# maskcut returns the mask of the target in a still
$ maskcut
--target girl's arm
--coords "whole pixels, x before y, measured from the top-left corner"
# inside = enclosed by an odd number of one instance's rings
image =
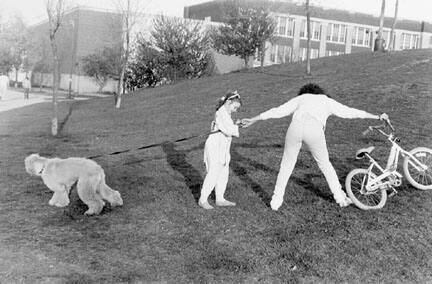
[[[232,136],[239,137],[239,129],[238,125],[235,125],[234,123],[227,113],[223,111],[217,111],[215,117],[215,121],[218,128],[224,135],[228,136]]]
[[[362,110],[357,109],[346,106],[332,99],[329,100],[329,105],[331,110],[331,114],[338,116],[338,117],[351,119],[356,118],[361,118],[380,119],[380,115],[375,115]]]

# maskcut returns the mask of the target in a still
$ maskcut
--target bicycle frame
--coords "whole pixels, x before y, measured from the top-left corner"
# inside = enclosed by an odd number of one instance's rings
[[[384,189],[391,188],[394,190],[393,186],[399,186],[401,183],[402,174],[400,174],[397,170],[399,160],[399,156],[405,157],[409,156],[410,160],[407,162],[418,170],[427,170],[428,167],[420,162],[417,158],[410,153],[406,151],[396,143],[396,139],[392,133],[388,134],[383,131],[379,129],[378,130],[381,134],[385,135],[392,145],[390,151],[386,166],[387,167],[383,168],[367,153],[364,154],[370,159],[371,164],[368,168],[368,177],[367,182],[364,188],[368,191],[374,191],[378,189]],[[382,173],[375,177],[372,177],[371,174],[374,168],[376,168]]]

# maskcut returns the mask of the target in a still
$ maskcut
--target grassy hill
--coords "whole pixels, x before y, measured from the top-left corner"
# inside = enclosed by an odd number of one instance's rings
[[[339,102],[374,113],[388,112],[402,140],[401,145],[408,150],[417,146],[432,147],[432,50],[420,50],[383,54],[363,53],[312,60],[312,77],[305,76],[305,63],[274,66],[195,80],[127,95],[120,110],[114,109],[112,98],[60,103],[60,135],[54,139],[50,135],[50,104],[39,104],[0,114],[0,282],[86,283],[151,282],[189,283],[194,282],[270,283],[291,282],[432,282],[432,193],[416,190],[405,182],[381,210],[366,212],[355,207],[339,208],[333,200],[324,178],[309,153],[302,150],[286,191],[285,202],[277,213],[268,207],[282,154],[284,137],[291,118],[261,122],[241,131],[241,137],[233,140],[230,178],[226,194],[227,199],[237,202],[237,207],[205,211],[196,205],[205,170],[202,160],[205,137],[198,137],[175,143],[178,139],[206,133],[209,129],[217,99],[230,89],[239,89],[245,104],[236,117],[250,117],[292,98],[303,84],[313,82],[320,84]],[[95,158],[106,171],[108,185],[121,192],[125,205],[120,208],[105,208],[101,216],[86,217],[81,214],[87,209],[73,190],[70,205],[65,210],[48,206],[51,194],[40,179],[25,174],[23,160],[28,154],[36,152],[49,157],[91,156],[162,143],[158,146]],[[354,161],[355,150],[372,144],[376,146],[375,156],[385,164],[388,144],[378,136],[363,137],[361,132],[376,121],[329,118],[326,133],[330,157],[343,185],[349,170],[366,165],[365,161]]]

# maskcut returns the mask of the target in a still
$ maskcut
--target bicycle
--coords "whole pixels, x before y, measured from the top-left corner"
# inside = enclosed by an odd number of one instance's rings
[[[402,175],[397,171],[399,156],[404,157],[403,164],[403,171],[405,177],[411,185],[420,190],[428,190],[432,189],[432,150],[425,147],[417,147],[408,152],[398,145],[401,140],[393,135],[394,129],[389,119],[384,121],[383,125],[373,126],[369,126],[367,130],[363,132],[363,136],[372,131],[376,131],[386,137],[391,144],[390,152],[387,160],[387,164],[385,168],[381,167],[376,160],[372,158],[371,153],[375,147],[373,146],[361,149],[356,152],[356,159],[369,158],[370,166],[366,169],[357,168],[349,172],[346,179],[346,190],[348,195],[356,206],[363,210],[378,209],[382,208],[385,204],[387,200],[387,191],[390,191],[392,196],[398,192],[394,189],[402,184]],[[384,130],[387,126],[390,130],[388,134]]]

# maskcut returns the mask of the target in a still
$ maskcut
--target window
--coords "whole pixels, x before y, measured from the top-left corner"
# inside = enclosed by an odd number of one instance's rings
[[[338,42],[338,37],[340,25],[338,24],[333,24],[332,35],[331,41],[336,42]]]
[[[284,59],[285,46],[278,45],[277,48],[277,54],[276,63],[283,63],[285,58]]]
[[[410,48],[416,49],[420,47],[419,44],[419,36],[417,35],[413,35],[412,40],[412,47]]]
[[[270,61],[274,63],[276,62],[276,49],[277,49],[276,45],[272,45],[270,52]]]
[[[321,30],[321,26],[319,22],[311,22],[311,26],[313,27],[312,30],[312,39],[317,40],[321,39],[320,38]]]
[[[414,49],[419,48],[420,39],[419,35],[415,34],[402,33],[400,40],[400,49]]]
[[[404,40],[403,45],[404,43],[404,48],[410,48],[411,34],[405,34]]]
[[[286,33],[286,19],[288,18],[282,17],[278,17],[278,33],[281,35],[285,35]]]
[[[319,22],[310,21],[310,27],[311,39],[314,40],[318,40],[320,39],[321,29],[320,31],[321,25]],[[300,37],[307,39],[307,22],[306,20],[302,20],[300,33]]]
[[[300,48],[300,59],[301,61],[306,60],[307,50],[307,48],[302,48],[304,47]]]
[[[306,37],[306,20],[302,20],[301,24],[300,33],[300,37],[304,37],[302,38]]]
[[[332,28],[332,24],[328,24],[327,27],[327,32],[326,37],[327,41],[330,41],[331,39]]]
[[[271,46],[270,57],[270,61],[273,63],[286,63],[291,62],[292,51],[292,47],[291,46],[279,45],[275,44]]]
[[[336,56],[344,53],[341,52],[339,51],[330,50],[326,50],[325,55],[326,56]]]
[[[287,63],[292,61],[292,47],[290,46],[285,46],[285,55],[284,62]]]
[[[294,35],[294,31],[295,23],[293,18],[281,17],[276,17],[277,26],[276,29],[276,33],[279,35],[284,36],[288,36],[292,37]]]
[[[364,44],[365,46],[369,46],[370,42],[370,37],[371,33],[369,29],[365,29]]]
[[[319,57],[319,49],[311,49],[311,59],[314,59]]]
[[[319,56],[319,49],[315,49],[311,48],[310,51],[310,58],[313,59],[318,58]],[[300,48],[300,58],[302,61],[307,59],[307,48],[302,48],[304,47]]]
[[[340,42],[344,43],[346,39],[346,27],[345,25],[341,25],[340,28],[339,42]]]
[[[386,43],[386,45],[389,41],[390,36],[390,32],[385,30],[384,29],[382,36]]]
[[[357,41],[356,43],[359,45],[363,45],[364,34],[365,30],[364,28],[358,28]]]
[[[346,32],[347,26],[345,25],[339,24],[335,24],[329,23],[327,27],[327,40],[332,42],[341,43],[345,43],[346,39]]]
[[[362,27],[355,27],[352,40],[352,44],[371,47],[370,46],[372,33],[370,29]]]
[[[295,23],[293,18],[288,18],[288,23],[287,36],[293,36],[294,34]]]

